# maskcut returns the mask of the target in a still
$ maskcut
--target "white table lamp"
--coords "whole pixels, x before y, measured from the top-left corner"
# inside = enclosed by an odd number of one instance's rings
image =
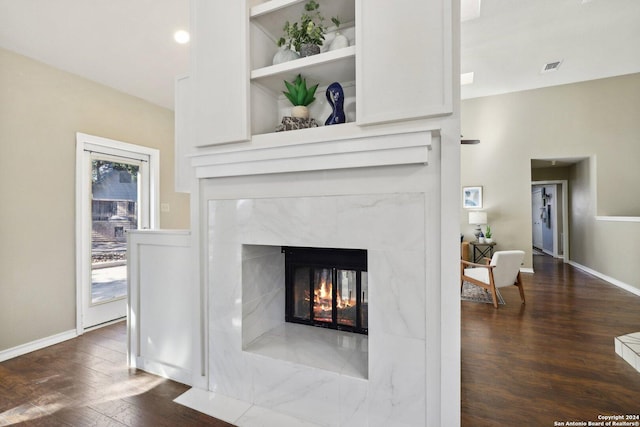
[[[481,233],[481,225],[487,224],[487,213],[484,211],[470,211],[468,217],[468,221],[470,225],[476,225],[476,230],[475,234],[476,240],[477,242]]]

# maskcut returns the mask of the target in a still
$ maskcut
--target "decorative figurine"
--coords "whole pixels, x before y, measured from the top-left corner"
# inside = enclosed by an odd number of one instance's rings
[[[334,82],[328,86],[326,92],[326,96],[328,101],[332,107],[333,111],[331,115],[327,119],[325,122],[325,125],[331,125],[336,124],[345,123],[346,119],[344,111],[344,92],[342,86],[338,82]]]

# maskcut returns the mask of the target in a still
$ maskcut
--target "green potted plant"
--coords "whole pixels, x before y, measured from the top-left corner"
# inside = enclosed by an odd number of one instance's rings
[[[320,47],[323,43],[325,38],[326,28],[324,24],[324,17],[320,14],[319,9],[320,5],[314,0],[309,0],[305,5],[305,10],[301,16],[300,22],[291,23],[287,20],[283,28],[285,35],[277,41],[278,46],[286,46],[290,49],[292,48],[303,57],[320,53]]]
[[[484,234],[486,243],[492,243],[493,241],[492,237],[492,233],[491,229],[489,225],[487,225],[486,230],[486,231]]]
[[[293,106],[291,113],[292,117],[303,118],[308,119],[309,117],[308,105],[312,103],[315,99],[315,94],[318,84],[308,88],[305,79],[299,74],[293,82],[284,81],[287,91],[283,91],[283,93],[292,104]]]

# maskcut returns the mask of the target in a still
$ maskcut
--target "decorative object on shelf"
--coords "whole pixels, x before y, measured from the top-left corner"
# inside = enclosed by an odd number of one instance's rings
[[[491,228],[488,224],[486,227],[486,231],[484,234],[486,244],[487,243],[492,243],[493,241]]]
[[[307,89],[306,81],[299,73],[295,80],[291,82],[284,81],[286,87],[288,91],[283,93],[294,106],[291,113],[292,117],[305,118],[309,118],[309,114],[307,106],[312,103],[315,99],[314,95],[319,84],[317,84]]]
[[[475,233],[474,234],[476,237],[476,241],[479,241],[480,236],[484,237],[481,229],[481,225],[487,224],[487,213],[484,211],[470,211],[468,217],[468,223],[471,225],[476,225]]]
[[[300,57],[298,53],[285,46],[281,46],[279,50],[276,53],[273,58],[272,64],[275,65],[293,60],[297,59]]]
[[[333,110],[331,115],[327,119],[325,122],[325,125],[329,125],[345,123],[346,119],[344,111],[344,92],[342,86],[338,82],[334,82],[327,87],[326,93],[326,97],[331,106]]]
[[[300,22],[291,23],[286,20],[283,30],[285,35],[278,40],[277,45],[282,46],[292,47],[303,57],[320,53],[320,46],[322,46],[325,39],[326,28],[324,24],[324,17],[320,14],[319,9],[320,5],[314,0],[309,0],[305,5],[305,12],[301,15]]]
[[[315,55],[319,54],[321,50],[319,45],[318,45],[311,43],[305,43],[300,46],[299,53],[300,51],[300,57],[306,57]]]
[[[340,24],[338,17],[332,17],[331,20],[336,25],[336,30],[334,39],[329,46],[329,50],[331,51],[347,47],[349,46],[349,41],[347,37],[342,34],[338,31]]]
[[[471,187],[463,187],[463,208],[482,208],[483,204],[482,187],[480,186],[475,186]]]
[[[276,127],[276,132],[295,130],[316,127],[318,127],[318,123],[312,118],[301,118],[285,116],[282,120],[281,124]]]

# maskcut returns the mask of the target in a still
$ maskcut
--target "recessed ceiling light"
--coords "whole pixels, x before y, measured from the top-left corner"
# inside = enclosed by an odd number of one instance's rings
[[[474,72],[467,72],[469,73],[465,73],[461,74],[460,81],[461,85],[465,85],[472,84],[474,80]]]
[[[187,31],[181,30],[174,32],[174,39],[177,43],[181,44],[185,44],[189,42],[190,40],[190,35]]]
[[[556,60],[558,61],[554,61],[544,64],[543,69],[542,68],[541,73],[545,73],[549,72],[556,71],[558,70],[562,62],[562,60]]]

